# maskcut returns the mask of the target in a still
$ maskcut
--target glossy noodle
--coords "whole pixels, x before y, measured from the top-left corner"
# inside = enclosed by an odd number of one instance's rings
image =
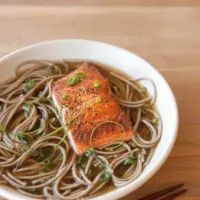
[[[131,122],[134,133],[130,141],[125,142],[123,141],[115,142],[97,149],[91,148],[85,151],[82,156],[78,156],[71,148],[67,138],[67,133],[70,127],[70,120],[67,124],[63,124],[61,115],[56,108],[52,100],[52,94],[51,87],[54,81],[59,79],[70,72],[77,68],[81,64],[76,62],[35,60],[25,62],[16,67],[15,76],[0,84],[0,185],[7,185],[11,186],[21,193],[39,199],[51,199],[55,198],[68,200],[77,199],[85,199],[97,196],[116,188],[124,186],[135,180],[142,172],[145,167],[150,161],[157,143],[161,137],[162,129],[162,121],[158,113],[154,108],[154,104],[156,99],[156,87],[153,81],[147,78],[141,78],[132,80],[120,73],[101,67],[100,70],[104,76],[108,78],[112,94],[126,113]],[[149,81],[154,89],[154,96],[149,96],[147,90],[139,82],[143,80]],[[72,121],[74,116],[67,116]]]

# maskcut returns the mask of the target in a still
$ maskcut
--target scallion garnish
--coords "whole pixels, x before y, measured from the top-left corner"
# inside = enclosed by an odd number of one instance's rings
[[[67,94],[62,94],[61,97],[62,100],[65,100],[67,98]]]
[[[147,91],[146,87],[141,87],[140,90],[142,93],[148,92]]]
[[[104,182],[105,181],[109,181],[111,177],[111,176],[110,172],[109,172],[105,170],[100,177],[100,180]]]
[[[43,124],[42,126],[35,130],[34,131],[26,132],[21,131],[16,134],[18,135],[24,135],[22,136],[30,135],[36,133],[41,129],[43,128]]]
[[[102,99],[100,96],[95,98],[96,103],[100,103]]]
[[[71,76],[67,79],[67,84],[68,86],[73,85],[81,81],[82,79],[83,81],[84,76],[85,76],[83,72],[79,72],[77,73],[76,73]]]
[[[71,121],[71,111],[68,109],[67,108],[68,114],[68,123],[66,128],[65,133],[62,138],[58,143],[56,146],[56,148],[58,144],[59,146],[65,139],[68,133]],[[63,127],[64,128],[66,125]],[[56,130],[55,129],[55,131],[56,131]]]
[[[121,146],[125,138],[125,130],[123,126],[119,123],[114,121],[108,121],[110,120],[106,121],[100,123],[92,130],[90,138],[90,145],[92,149],[92,138],[94,133],[98,127],[104,124],[108,123],[112,123],[117,125],[120,126],[123,132],[123,138],[121,144],[115,145],[117,146],[107,147],[108,150],[110,148],[115,149]]]
[[[0,132],[2,132],[6,129],[5,128],[3,124],[0,124]]]
[[[105,166],[101,163],[98,165],[99,169],[103,169],[104,167]]]
[[[23,152],[27,151],[29,148],[29,146],[27,145],[22,145],[21,150]]]
[[[49,165],[50,164],[50,160],[46,159],[48,160],[44,160],[43,163],[45,165]]]
[[[59,74],[59,71],[58,66],[54,65],[50,67],[50,71],[54,74]]]
[[[55,124],[57,121],[58,120],[54,117],[50,119],[50,123],[53,124]]]
[[[154,117],[152,121],[154,125],[158,125],[159,121],[159,118],[155,117],[155,119]]]
[[[124,165],[130,165],[134,163],[135,163],[136,159],[137,159],[133,154],[132,152],[129,157],[124,161]]]
[[[77,72],[76,75],[77,76],[81,79],[83,79],[85,76],[86,75],[82,72]]]
[[[34,80],[30,79],[28,80],[27,80],[26,84],[24,86],[24,91],[27,92],[31,90],[35,85],[35,84]]]
[[[84,161],[84,157],[83,156],[80,156],[79,158],[78,156],[77,163],[79,165]]]
[[[96,81],[93,81],[93,86],[96,88],[100,87],[100,82],[98,80],[94,80]]]
[[[34,193],[36,192],[36,188],[31,188],[27,190],[29,191],[27,192]]]
[[[27,144],[27,141],[25,139],[24,133],[21,131],[17,133],[17,136],[18,138],[22,143]]]
[[[89,157],[93,155],[94,153],[93,149],[87,149],[87,151],[86,149],[84,153],[86,157]]]
[[[137,144],[133,141],[132,140],[131,144],[134,148],[137,147]]]
[[[26,111],[29,117],[31,110],[32,102],[27,102],[24,104],[26,107]]]

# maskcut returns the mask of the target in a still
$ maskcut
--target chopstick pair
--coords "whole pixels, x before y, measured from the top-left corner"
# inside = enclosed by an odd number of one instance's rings
[[[184,184],[179,184],[174,186],[173,186],[164,190],[162,190],[147,196],[139,199],[137,200],[155,200],[159,198],[159,200],[172,200],[177,197],[181,195],[187,191],[187,189],[177,190],[178,189],[184,186]]]

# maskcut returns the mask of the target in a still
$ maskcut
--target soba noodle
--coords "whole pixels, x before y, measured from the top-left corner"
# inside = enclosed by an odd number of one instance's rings
[[[42,199],[61,199],[68,200],[89,198],[94,197],[115,188],[124,186],[135,180],[142,172],[151,159],[156,145],[161,137],[162,129],[162,121],[158,113],[153,108],[156,98],[156,86],[152,80],[143,78],[132,80],[124,77],[115,72],[110,73],[105,69],[101,69],[108,78],[112,94],[125,111],[132,124],[134,133],[131,141],[125,142],[116,142],[98,149],[89,150],[86,155],[78,156],[74,153],[69,144],[67,139],[63,136],[66,132],[66,128],[61,119],[62,117],[55,107],[51,98],[51,86],[54,81],[62,77],[66,74],[74,70],[78,65],[73,64],[63,61],[55,61],[36,60],[24,62],[16,68],[15,76],[0,84],[0,185],[6,184],[11,186],[21,193],[33,198]],[[148,96],[145,88],[138,83],[142,80],[150,81],[154,89],[154,94],[152,97]]]

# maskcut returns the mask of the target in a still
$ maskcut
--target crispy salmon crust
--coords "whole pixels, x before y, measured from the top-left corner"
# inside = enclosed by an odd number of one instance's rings
[[[68,116],[67,108],[71,114],[71,118],[76,117],[71,123],[68,134],[69,139],[73,149],[76,153],[80,155],[87,149],[91,147],[90,139],[92,142],[92,147],[97,148],[107,144],[110,144],[117,141],[128,140],[132,137],[133,132],[130,121],[115,99],[111,94],[108,81],[99,71],[97,66],[94,64],[88,62],[83,64],[77,69],[64,77],[58,80],[53,84],[52,89],[52,97],[55,104],[58,109],[62,112],[63,116],[63,122],[67,123],[69,115]],[[80,72],[84,73],[84,77],[77,83],[73,85],[67,85],[68,78]],[[99,87],[94,87],[94,82],[99,83]]]

